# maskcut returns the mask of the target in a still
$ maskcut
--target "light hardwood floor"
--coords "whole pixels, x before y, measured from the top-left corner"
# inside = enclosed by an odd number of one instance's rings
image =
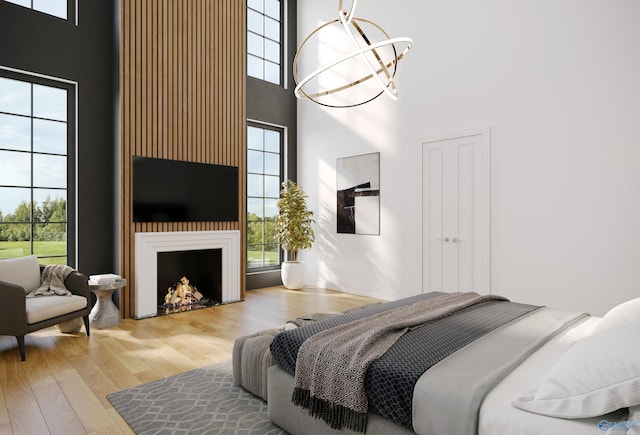
[[[77,334],[63,334],[54,327],[27,335],[26,340],[26,362],[21,362],[15,337],[0,336],[0,434],[65,434],[134,434],[105,397],[111,393],[221,361],[231,359],[232,346],[236,338],[259,330],[278,326],[290,319],[307,313],[341,311],[374,301],[373,299],[322,289],[305,287],[302,291],[291,291],[279,286],[265,289],[248,291],[245,301],[191,312],[140,320],[124,319],[119,327],[100,330],[93,328],[90,337],[86,337],[84,330]]]

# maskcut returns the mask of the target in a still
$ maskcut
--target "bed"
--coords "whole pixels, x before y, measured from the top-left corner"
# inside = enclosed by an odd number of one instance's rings
[[[491,298],[438,315],[401,335],[381,357],[369,366],[363,384],[369,398],[364,427],[339,424],[298,404],[293,403],[294,392],[307,389],[300,386],[298,355],[325,353],[300,349],[309,348],[316,338],[337,325],[348,325],[345,329],[354,330],[357,322],[378,324],[394,310],[404,319],[411,308],[420,304],[417,313],[423,317],[424,307],[452,294],[434,292],[367,308],[278,333],[269,346],[275,365],[269,368],[266,381],[269,419],[291,434],[332,434],[365,432],[369,434],[472,434],[562,434],[640,433],[640,297],[613,309],[601,318]],[[430,366],[423,374],[415,375],[421,364]],[[436,337],[435,342],[424,343],[425,336]],[[383,377],[382,386],[371,386]],[[417,368],[409,367],[419,360]]]

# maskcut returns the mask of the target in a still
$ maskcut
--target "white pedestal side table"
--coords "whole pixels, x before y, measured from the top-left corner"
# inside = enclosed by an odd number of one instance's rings
[[[89,284],[89,289],[96,295],[97,301],[89,316],[91,328],[101,329],[118,326],[121,321],[120,311],[113,302],[112,297],[114,291],[127,285],[126,279],[122,278],[112,283],[104,284]]]

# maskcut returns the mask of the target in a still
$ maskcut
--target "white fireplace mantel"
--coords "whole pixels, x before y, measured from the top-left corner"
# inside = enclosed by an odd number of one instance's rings
[[[219,231],[189,231],[167,232],[139,232],[135,234],[135,313],[134,317],[138,319],[157,315],[157,253],[166,252],[215,249],[221,249],[222,263],[222,303],[235,302],[240,300],[240,235],[238,230],[223,230]]]

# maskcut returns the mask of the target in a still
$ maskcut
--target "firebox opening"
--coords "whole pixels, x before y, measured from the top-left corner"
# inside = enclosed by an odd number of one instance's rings
[[[200,250],[161,252],[157,252],[158,315],[164,315],[194,310],[219,305],[222,298],[222,249],[206,249]]]

